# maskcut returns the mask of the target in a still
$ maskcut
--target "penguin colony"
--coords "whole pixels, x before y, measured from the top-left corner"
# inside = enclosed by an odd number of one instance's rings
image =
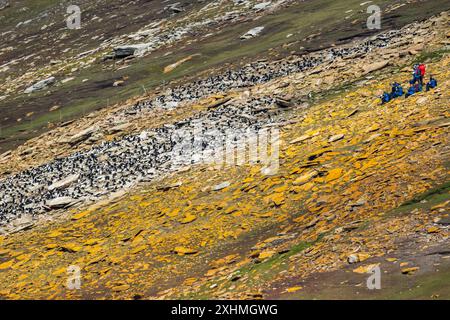
[[[166,172],[171,172],[188,165],[202,162],[201,154],[223,147],[225,137],[235,139],[234,144],[240,143],[237,138],[249,132],[257,132],[266,124],[277,121],[277,109],[267,113],[267,105],[275,104],[275,99],[264,97],[257,99],[250,99],[236,103],[230,102],[215,109],[198,114],[191,118],[137,135],[130,135],[114,141],[104,142],[86,152],[77,152],[67,157],[57,159],[47,164],[20,173],[3,180],[0,186],[0,226],[24,214],[38,214],[49,210],[47,202],[53,199],[68,197],[75,200],[94,201],[100,197],[131,186],[140,181],[147,181]],[[69,186],[54,189],[49,186],[68,177],[76,174],[79,178]]]
[[[363,42],[351,47],[333,48],[320,51],[321,52],[306,55],[294,61],[280,60],[272,63],[262,62],[256,62],[249,64],[238,70],[229,70],[220,74],[203,79],[197,80],[185,85],[167,89],[166,92],[151,100],[145,101],[141,101],[132,107],[132,112],[138,112],[144,109],[161,108],[169,109],[176,108],[182,102],[197,100],[208,95],[226,92],[233,89],[243,88],[266,83],[274,79],[309,70],[324,63],[335,61],[337,59],[366,54],[376,48],[383,48],[388,46],[392,41],[401,37],[401,31],[397,30],[392,30],[377,36],[370,40]]]

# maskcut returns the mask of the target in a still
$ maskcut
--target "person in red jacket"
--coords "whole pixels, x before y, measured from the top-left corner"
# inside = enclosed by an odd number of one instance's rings
[[[418,68],[419,68],[420,74],[420,83],[423,87],[423,80],[425,76],[426,72],[426,68],[425,64],[420,64]]]

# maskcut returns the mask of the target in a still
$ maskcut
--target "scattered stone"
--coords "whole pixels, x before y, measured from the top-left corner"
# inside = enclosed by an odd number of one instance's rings
[[[422,51],[424,50],[424,44],[418,44],[410,48],[408,52],[409,52],[410,55],[416,55]]]
[[[337,134],[339,135],[335,135],[329,138],[328,142],[331,143],[341,140],[346,136],[343,134]]]
[[[310,172],[301,176],[294,181],[293,184],[293,185],[298,186],[300,186],[308,182],[314,178],[318,176],[319,173],[317,171],[313,171],[311,172]]]
[[[112,291],[117,292],[122,292],[128,290],[130,287],[130,285],[126,284],[119,284],[121,285],[117,285],[113,287],[112,286]]]
[[[0,2],[0,11],[9,7],[10,6],[9,2]]]
[[[367,201],[365,197],[360,198],[357,202],[351,203],[348,205],[353,208],[354,207],[359,207],[365,205]]]
[[[212,189],[214,191],[219,191],[224,189],[230,186],[230,182],[223,182],[223,183],[213,186]]]
[[[265,2],[257,4],[252,8],[255,10],[264,10],[271,6],[271,1],[267,1],[269,2]]]
[[[293,105],[290,98],[285,98],[278,97],[275,101],[277,105],[283,108],[289,108],[293,106]]]
[[[415,102],[419,105],[421,105],[427,102],[428,101],[428,97],[421,97]]]
[[[150,46],[149,44],[135,44],[137,45],[121,46],[117,47],[113,49],[114,53],[113,58],[116,59],[122,59],[135,56],[141,56],[149,50]]]
[[[358,256],[355,254],[350,255],[347,259],[347,260],[349,264],[353,264],[359,262]]]
[[[187,224],[192,222],[196,220],[197,218],[197,216],[191,214],[187,214],[185,218],[184,218],[179,222],[182,224]]]
[[[260,260],[264,260],[272,257],[277,254],[277,252],[272,250],[266,250],[268,251],[264,251],[260,253],[259,252],[258,259]]]
[[[388,66],[389,65],[389,61],[382,61],[384,62],[379,62],[368,65],[363,67],[364,74],[366,74],[380,70]]]
[[[48,187],[48,190],[51,191],[59,189],[64,189],[70,186],[70,185],[78,180],[80,176],[79,174],[73,174],[75,175],[68,176],[68,177],[64,179],[54,183]]]
[[[76,134],[69,139],[68,142],[71,145],[75,145],[86,140],[94,134],[100,130],[99,127],[95,126],[92,126]]]
[[[286,289],[287,294],[288,293],[293,293],[303,289],[303,287],[299,286],[295,286],[297,287],[293,287]]]
[[[115,126],[108,129],[107,128],[107,133],[110,134],[114,134],[125,131],[129,128],[130,128],[131,124],[129,123],[124,123]]]
[[[381,136],[381,134],[374,134],[372,135],[367,139],[362,142],[366,144],[367,144]]]
[[[370,265],[361,266],[353,270],[353,272],[361,274],[369,273],[375,268],[380,265],[378,264],[368,264]]]
[[[66,78],[60,81],[62,82],[60,83],[64,84],[71,81],[75,79],[75,77],[68,77],[70,78]]]
[[[427,233],[431,234],[436,233],[437,233],[441,230],[439,228],[435,226],[432,226],[427,228]]]
[[[183,9],[179,7],[180,3],[176,2],[178,3],[175,3],[171,4],[166,7],[165,6],[165,10],[172,11],[174,13],[180,13],[184,11]]]
[[[24,92],[26,94],[34,93],[35,92],[43,89],[55,83],[56,79],[55,77],[52,77],[42,80],[27,88]]]
[[[175,253],[181,256],[185,255],[189,255],[196,254],[198,251],[194,249],[184,247],[180,246],[178,248],[177,246],[174,250]]]
[[[232,100],[232,98],[230,97],[225,97],[227,98],[220,99],[212,104],[208,106],[208,109],[213,109],[221,106]]]
[[[420,269],[418,268],[420,267],[410,267],[408,268],[403,268],[401,271],[402,274],[408,275],[413,274]]]
[[[35,149],[35,147],[29,147],[31,148],[26,148],[22,149],[19,153],[20,156],[25,156],[29,155],[33,153]]]
[[[67,208],[73,205],[78,201],[72,198],[68,197],[60,197],[50,200],[48,200],[45,204],[48,208],[52,209],[56,209]]]
[[[305,228],[308,229],[313,227],[321,220],[318,218],[314,218],[312,221],[305,225]]]
[[[339,234],[340,233],[345,232],[349,232],[357,229],[361,227],[363,223],[364,222],[360,220],[356,220],[345,225],[346,226],[336,228],[335,233]]]
[[[255,37],[259,36],[262,31],[263,31],[265,27],[261,26],[260,27],[256,27],[248,31],[248,32],[241,36],[241,39],[244,40],[250,39]]]
[[[303,142],[310,139],[314,137],[314,135],[310,135],[306,134],[307,135],[303,135],[298,138],[294,139],[291,142],[290,140],[290,144],[296,144],[302,142]]]
[[[9,151],[7,151],[0,155],[0,161],[2,161],[10,158],[10,157],[12,153],[10,149]]]
[[[158,185],[157,190],[162,191],[166,191],[180,187],[182,184],[182,182],[177,182],[172,184],[159,186]]]
[[[358,113],[359,111],[359,109],[357,108],[353,110],[347,115],[347,118],[349,118]]]
[[[164,68],[164,73],[168,73],[172,71],[178,67],[179,66],[183,64],[188,61],[192,60],[193,57],[197,55],[191,55],[174,63],[169,65]]]
[[[348,256],[347,260],[349,264],[352,264],[365,261],[366,260],[370,257],[368,254],[359,253],[357,254],[352,254]]]

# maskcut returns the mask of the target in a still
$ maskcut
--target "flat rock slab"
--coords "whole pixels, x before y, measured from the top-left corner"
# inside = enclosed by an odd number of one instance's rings
[[[92,126],[72,136],[67,142],[72,145],[75,145],[87,139],[93,134],[99,131],[100,130],[99,127],[96,126]]]
[[[215,191],[219,191],[224,189],[230,186],[230,182],[224,182],[222,183],[212,187],[212,190]]]
[[[38,82],[27,88],[24,92],[25,94],[29,94],[43,89],[48,86],[52,84],[56,81],[55,77],[52,77],[45,79]]]
[[[51,191],[58,189],[62,189],[66,188],[79,179],[80,175],[79,174],[75,174],[69,176],[64,179],[61,180],[54,183],[48,187],[48,190]]]
[[[49,200],[45,203],[47,207],[48,207],[51,209],[58,209],[65,208],[69,207],[73,205],[77,202],[77,200],[70,197],[60,197],[50,200]]]
[[[262,31],[263,31],[265,27],[261,26],[259,27],[257,27],[250,30],[248,32],[241,36],[241,39],[244,40],[253,38],[259,36]]]

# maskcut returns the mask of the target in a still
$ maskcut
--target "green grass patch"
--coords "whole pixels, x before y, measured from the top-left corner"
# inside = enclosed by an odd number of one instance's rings
[[[417,208],[420,209],[428,209],[434,206],[450,199],[450,181],[448,181],[436,187],[431,189],[426,192],[415,197],[405,202],[397,208],[388,213],[387,216],[403,215],[408,213]]]
[[[450,268],[447,267],[446,269],[440,270],[431,274],[426,274],[417,277],[414,282],[417,284],[407,289],[396,289],[398,290],[391,289],[389,293],[385,293],[376,299],[401,300],[424,299],[424,300],[433,299],[443,299],[448,300],[450,297],[450,282],[448,281],[450,278]]]
[[[450,54],[450,48],[446,47],[433,51],[426,51],[422,52],[414,59],[414,63],[426,63],[435,62],[441,60],[445,55]]]

